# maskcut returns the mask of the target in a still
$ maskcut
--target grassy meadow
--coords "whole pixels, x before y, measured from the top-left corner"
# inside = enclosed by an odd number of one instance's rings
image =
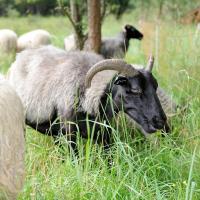
[[[114,163],[112,169],[108,169],[106,157],[103,152],[101,146],[97,145],[93,145],[91,140],[84,141],[80,137],[78,141],[80,153],[79,160],[73,159],[67,149],[62,149],[64,156],[64,163],[62,160],[61,149],[54,145],[53,140],[49,137],[41,134],[28,127],[26,135],[26,178],[24,187],[18,200],[79,200],[92,199],[107,200],[113,199],[120,200],[130,199],[151,200],[157,199],[182,200],[200,200],[200,50],[200,31],[197,33],[195,25],[183,25],[170,21],[160,21],[155,24],[155,21],[139,21],[130,14],[124,16],[120,21],[116,21],[113,17],[108,17],[103,24],[102,31],[103,36],[112,36],[119,32],[122,26],[127,22],[134,25],[145,34],[142,42],[135,40],[131,41],[130,48],[125,59],[130,63],[134,63],[145,64],[149,53],[152,51],[156,59],[155,64],[154,73],[159,83],[174,99],[179,104],[187,107],[186,111],[178,114],[170,118],[172,131],[167,137],[161,137],[159,133],[154,134],[153,140],[145,140],[139,131],[135,130],[127,121],[122,114],[113,126],[113,142],[112,153]],[[0,18],[0,28],[9,28],[14,30],[18,35],[36,28],[43,28],[53,34],[52,40],[54,45],[64,48],[63,38],[72,32],[72,28],[67,19],[63,17],[48,17],[30,16],[21,18]],[[14,59],[16,55],[4,55],[0,54],[0,71],[5,73]]]

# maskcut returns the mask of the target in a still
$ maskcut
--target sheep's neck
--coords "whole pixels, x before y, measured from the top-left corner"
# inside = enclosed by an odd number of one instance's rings
[[[108,121],[116,115],[118,114],[119,110],[116,106],[114,102],[113,101],[113,96],[115,92],[113,90],[113,83],[115,78],[109,83],[108,84],[106,88],[103,96],[101,97],[99,111],[101,120],[102,119]]]
[[[123,48],[125,53],[128,49],[129,47],[129,42],[130,38],[127,37],[127,33],[125,32],[121,32],[120,31],[119,36],[123,41],[123,45],[124,43]]]

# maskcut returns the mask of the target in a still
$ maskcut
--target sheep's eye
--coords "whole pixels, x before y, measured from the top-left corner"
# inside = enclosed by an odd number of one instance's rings
[[[128,81],[128,79],[126,77],[122,76],[118,76],[114,82],[114,84],[119,85],[126,85]]]
[[[142,94],[142,90],[140,89],[134,89],[132,88],[131,90],[132,94],[137,95],[141,95]]]

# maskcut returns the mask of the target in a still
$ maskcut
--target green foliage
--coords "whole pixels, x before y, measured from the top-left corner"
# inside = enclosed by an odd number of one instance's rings
[[[6,15],[9,8],[13,6],[14,2],[14,0],[0,0],[0,16],[5,16]]]
[[[192,1],[184,0],[148,0],[142,1],[138,0],[134,0],[134,4],[136,8],[139,8],[143,11],[141,12],[145,12],[149,13],[146,15],[152,15],[152,12],[157,12],[157,16],[160,17],[162,13],[163,17],[169,17],[177,19],[178,18],[181,16],[182,16],[192,9],[196,8],[196,7],[200,6],[199,0],[190,0]]]
[[[151,15],[152,10],[157,13],[157,16],[165,16],[165,17],[169,15],[174,18],[177,18],[181,16],[191,9],[195,8],[200,5],[198,0],[190,0],[192,1],[184,0],[127,0],[102,0],[106,8],[106,14],[112,14],[118,19],[125,13],[129,12],[134,9],[140,9],[144,15]],[[20,13],[21,15],[34,14],[48,15],[57,13],[55,8],[58,6],[57,1],[59,0],[0,0],[0,16],[8,16],[8,11],[14,10]],[[86,11],[87,7],[86,4],[86,0],[74,0],[81,5],[82,13],[84,15],[86,15]],[[69,7],[69,0],[60,0],[64,5]],[[11,16],[13,12],[11,11]]]
[[[19,11],[22,14],[27,14],[31,13],[32,14],[40,14],[45,15],[50,14],[55,12],[55,8],[57,5],[57,1],[55,0],[15,0],[15,6]]]
[[[55,9],[57,6],[57,0],[7,0],[0,0],[0,16],[4,16],[7,15],[7,10],[8,10],[10,6],[17,9],[22,15],[31,13],[34,14],[40,14],[45,15],[53,13],[55,13]],[[108,7],[109,13],[111,13],[115,15],[116,15],[118,19],[127,9],[130,9],[129,4],[129,0],[108,0],[110,1],[105,1],[106,7]],[[85,6],[86,2],[87,1],[77,0],[75,1],[79,4],[80,4],[83,9],[83,14],[87,15],[86,14],[86,10],[87,6]],[[66,6],[69,6],[69,0],[61,0],[62,4]]]
[[[118,20],[121,16],[122,16],[122,14],[128,11],[129,11],[134,8],[133,4],[131,4],[131,0],[108,0],[106,1],[105,1],[107,9],[108,14],[114,14]]]

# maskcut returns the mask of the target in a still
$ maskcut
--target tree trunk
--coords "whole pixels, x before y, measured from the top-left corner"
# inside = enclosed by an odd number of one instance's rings
[[[164,1],[165,0],[161,0],[159,1],[159,5],[158,18],[162,17],[161,16],[163,11]]]
[[[89,31],[88,40],[89,49],[87,50],[93,51],[97,53],[101,52],[100,51],[101,45],[101,0],[88,0],[88,27]]]
[[[76,0],[70,0],[70,4],[71,16],[75,24],[75,28],[74,26],[75,32],[75,38],[76,48],[80,50],[82,50],[84,45],[84,36],[82,24],[82,17],[80,13],[80,9],[78,3],[77,4]]]

